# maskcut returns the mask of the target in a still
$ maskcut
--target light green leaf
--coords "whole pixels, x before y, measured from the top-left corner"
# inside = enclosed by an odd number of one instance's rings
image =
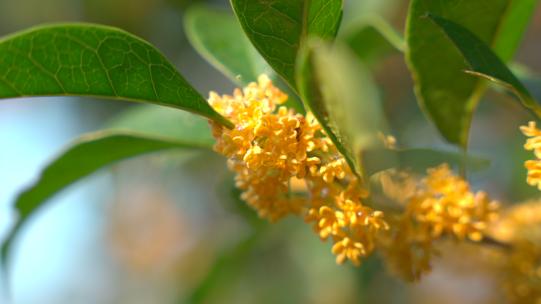
[[[381,145],[377,133],[386,131],[385,119],[382,112],[379,94],[368,71],[358,61],[353,53],[345,46],[338,44],[331,46],[319,41],[312,41],[299,61],[298,70],[298,77],[299,91],[304,102],[313,113],[338,149],[342,153],[354,172],[362,176],[362,166],[360,157],[363,150]]]
[[[292,88],[296,88],[295,77],[295,68],[297,56],[304,42],[308,36],[316,36],[324,39],[333,38],[336,34],[341,20],[343,0],[277,0],[273,1],[263,0],[231,0],[232,6],[246,34],[256,48],[276,72],[285,79]]]
[[[291,91],[281,78],[276,75],[272,69],[261,56],[248,39],[244,33],[238,21],[232,13],[222,10],[200,5],[196,5],[189,9],[185,16],[185,29],[189,40],[196,50],[210,63],[238,85],[246,85],[251,82],[257,81],[259,75],[264,74],[268,75],[273,81],[278,86],[288,94],[288,100],[286,106],[294,108],[300,113],[304,113],[303,107],[295,92]]]
[[[411,148],[407,149],[399,149],[395,150],[383,149],[377,149],[369,150],[364,153],[365,165],[365,169],[368,176],[391,168],[409,169],[419,173],[425,173],[426,169],[438,166],[443,163],[447,163],[452,166],[463,167],[473,170],[478,171],[488,168],[490,165],[490,161],[481,157],[468,155],[461,153],[423,148]]]
[[[231,128],[231,123],[212,109],[205,100],[178,72],[159,51],[143,40],[119,29],[103,26],[87,24],[63,24],[33,28],[13,35],[0,40],[0,98],[7,98],[41,96],[89,96],[149,103],[172,107],[192,112],[216,121]]]
[[[377,64],[383,58],[387,56],[405,51],[405,42],[398,32],[395,31],[390,24],[380,17],[374,16],[366,17],[345,29],[343,37],[350,47],[356,54],[362,62],[370,66]]]
[[[157,136],[143,135],[131,132],[99,131],[82,136],[70,145],[68,149],[62,153],[45,168],[36,182],[20,194],[17,199],[15,205],[18,215],[18,219],[2,246],[1,256],[3,265],[7,266],[8,254],[13,241],[29,218],[33,215],[54,195],[63,189],[81,179],[101,169],[118,161],[143,154],[175,148],[187,148],[206,149],[208,146],[181,140]]]
[[[428,17],[436,24],[440,27],[462,54],[472,69],[468,73],[482,77],[502,85],[517,95],[525,107],[533,112],[537,117],[541,118],[541,107],[530,94],[526,88],[494,52],[482,41],[467,29],[451,21],[429,13]]]
[[[191,114],[186,112],[168,108],[144,105],[142,106],[136,106],[122,113],[111,121],[106,128],[121,131],[129,131],[141,133],[149,135],[165,137],[195,144],[211,149],[215,141],[212,135],[209,123],[206,119]]]
[[[520,45],[523,35],[523,34],[527,27],[539,1],[537,0],[507,0],[508,6],[505,12],[506,14],[500,23],[498,30],[499,32],[492,46],[496,53],[507,62],[512,59],[517,49]]]
[[[200,5],[196,5],[189,8],[185,15],[185,29],[188,39],[194,47],[206,60],[231,79],[240,85],[244,85],[257,80],[258,76],[264,73],[271,76],[272,70],[265,61],[259,54],[245,35],[237,19],[229,12],[222,10]]]
[[[473,112],[485,88],[479,78],[466,75],[462,72],[467,68],[462,56],[456,49],[450,41],[443,36],[437,26],[425,17],[428,12],[433,13],[460,24],[474,33],[485,43],[494,47],[497,54],[501,56],[505,62],[511,59],[533,12],[532,8],[537,1],[533,0],[472,0],[468,1],[412,0],[410,7],[406,33],[407,49],[406,56],[415,81],[415,89],[420,105],[435,124],[445,139],[452,143],[467,146],[468,135]]]

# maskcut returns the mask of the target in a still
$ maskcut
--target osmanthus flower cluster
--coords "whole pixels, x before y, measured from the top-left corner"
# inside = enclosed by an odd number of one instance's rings
[[[275,221],[291,214],[300,216],[313,225],[315,231],[322,240],[332,239],[333,243],[332,251],[336,256],[337,263],[341,264],[347,260],[357,265],[378,246],[389,257],[405,268],[428,269],[432,241],[444,235],[454,235],[458,239],[468,238],[477,241],[481,239],[484,228],[495,212],[495,205],[482,193],[472,194],[466,181],[453,175],[446,165],[428,171],[428,177],[416,184],[416,189],[403,211],[385,218],[383,212],[369,207],[366,203],[369,196],[366,185],[351,170],[346,161],[310,112],[305,116],[283,106],[288,96],[274,86],[267,76],[261,76],[256,83],[251,83],[243,89],[236,89],[232,95],[221,95],[211,92],[209,102],[215,110],[233,122],[235,128],[229,129],[211,121],[213,135],[216,139],[215,150],[228,158],[228,167],[236,173],[236,186],[242,190],[242,198],[259,213],[260,217]],[[295,193],[290,190],[292,181],[302,183],[306,193]],[[424,250],[426,258],[419,260],[416,248]],[[412,277],[417,278],[421,272],[414,269]]]
[[[484,234],[488,235],[492,246],[486,247],[484,251],[479,251],[478,263],[484,264],[494,271],[490,279],[500,283],[509,303],[541,303],[541,201],[537,199],[509,206],[499,213],[499,219],[488,226]],[[526,150],[533,151],[535,158],[524,163],[527,170],[527,176],[526,180],[529,185],[534,186],[541,190],[541,130],[537,128],[535,121],[520,128],[523,134],[528,137],[524,146]],[[469,229],[460,229],[461,232]],[[475,232],[472,236],[476,237]]]
[[[491,237],[507,245],[492,261],[496,266],[500,272],[499,277],[508,299],[510,303],[541,303],[541,201],[535,200],[513,206],[502,212],[500,220],[490,227],[489,232]]]
[[[404,212],[397,214],[389,221],[392,228],[389,234],[380,239],[382,252],[391,270],[398,275],[409,281],[418,280],[422,275],[431,269],[431,257],[438,253],[432,244],[443,237],[451,237],[461,241],[467,239],[471,241],[478,242],[482,240],[487,228],[488,224],[497,219],[499,203],[490,200],[485,192],[472,192],[468,183],[461,177],[454,175],[447,164],[443,164],[435,168],[428,169],[426,177],[419,180],[402,172],[394,172],[393,175],[401,175],[400,182],[393,187],[393,180],[387,175],[383,175],[383,180],[385,184],[384,192],[397,193],[396,189],[403,189],[402,193],[409,196],[404,202]]]
[[[485,192],[481,191],[475,193],[471,191],[469,184],[462,178],[453,174],[448,165],[444,164],[428,170],[428,176],[423,179],[421,188],[414,194],[406,208],[406,212],[417,222],[420,230],[434,238],[440,238],[443,234],[452,235],[461,241],[467,238],[473,241],[481,241],[488,222],[496,220],[499,207],[499,202],[490,200]]]
[[[533,151],[536,158],[535,160],[529,160],[525,162],[525,166],[528,170],[527,181],[528,185],[537,186],[540,191],[541,189],[541,130],[538,129],[535,122],[530,121],[528,125],[520,128],[525,136],[529,137],[526,142],[524,146],[525,150]]]
[[[374,239],[377,232],[389,228],[383,218],[383,213],[367,207],[362,203],[368,194],[331,141],[311,114],[305,116],[281,106],[288,97],[271,83],[268,77],[262,75],[256,83],[251,83],[242,90],[236,89],[232,96],[227,95],[221,96],[215,93],[210,94],[209,102],[214,109],[232,121],[236,126],[231,130],[212,122],[213,134],[217,141],[214,149],[227,157],[229,168],[236,173],[236,186],[243,190],[242,198],[259,213],[260,217],[273,221],[278,220],[289,214],[303,216],[307,222],[312,223],[319,236],[323,239],[332,239],[334,243],[332,250],[340,264],[348,260],[359,266],[361,258],[369,254],[374,248]],[[296,196],[289,190],[292,179],[300,179],[305,185],[309,196]]]
[[[491,228],[493,237],[508,244],[507,253],[503,256],[502,271],[503,285],[511,303],[541,303],[541,201],[535,200],[511,207],[503,213],[502,219]],[[525,149],[534,152],[535,159],[526,161],[525,166],[527,170],[527,183],[541,190],[541,131],[534,122],[530,121],[527,126],[520,127],[523,134],[528,137],[524,146]]]

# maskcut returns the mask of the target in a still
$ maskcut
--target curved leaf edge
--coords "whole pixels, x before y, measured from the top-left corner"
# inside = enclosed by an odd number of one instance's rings
[[[314,47],[321,47],[323,42],[318,39],[312,39],[309,44],[304,46],[301,50],[297,59],[296,74],[297,87],[302,100],[305,107],[310,110],[316,119],[320,124],[327,135],[335,145],[339,152],[344,158],[354,174],[362,180],[364,177],[364,172],[359,163],[354,159],[354,155],[343,145],[337,134],[329,124],[321,112],[314,109],[312,102],[309,100],[322,98],[319,96],[314,98],[314,95],[321,95],[320,89],[312,90],[309,88],[319,88],[316,77],[318,76],[310,72],[314,65]],[[311,75],[308,80],[306,75]]]
[[[244,82],[221,62],[207,49],[201,46],[202,42],[199,36],[192,25],[195,24],[195,20],[198,16],[196,15],[203,10],[208,10],[210,9],[217,12],[226,13],[227,10],[200,4],[189,6],[184,15],[183,25],[186,36],[191,45],[202,58],[233,82],[238,85],[246,84]]]
[[[463,72],[492,82],[503,87],[516,95],[522,103],[526,110],[530,111],[536,118],[541,118],[541,107],[538,102],[534,99],[528,90],[500,58],[493,51],[474,34],[462,26],[450,20],[429,12],[424,16],[437,25],[462,55],[472,69]],[[464,49],[464,47],[475,47],[478,52],[482,52],[489,59],[491,66],[484,66],[486,58],[478,62],[476,61],[482,57],[475,58]],[[475,46],[471,45],[463,46],[459,43],[460,35],[476,44]]]
[[[258,43],[254,42],[252,37],[248,33],[249,28],[241,19],[242,16],[239,14],[239,10],[235,0],[229,0],[229,4],[238,20],[246,36],[254,47],[273,70],[290,88],[290,89],[302,99],[298,86],[297,75],[297,71],[298,59],[300,58],[306,43],[307,37],[307,28],[310,0],[305,0],[303,7],[302,35],[305,37],[299,37],[299,43],[296,57],[296,61],[293,67],[292,75],[287,75],[284,71],[280,71],[275,68],[263,54],[265,51]],[[335,38],[339,31],[343,18],[344,0],[340,0],[340,14],[336,23],[333,29],[333,38]]]
[[[153,49],[169,63],[173,67],[174,67],[163,53],[147,41],[129,32],[119,28],[111,26],[85,22],[66,22],[62,23],[48,23],[35,26],[0,37],[0,44],[12,39],[18,38],[37,31],[58,28],[70,28],[91,27],[99,29],[118,32],[131,38]],[[87,97],[110,100],[128,101],[165,106],[182,110],[211,119],[224,126],[230,129],[234,127],[233,123],[212,109],[213,113],[211,114],[199,113],[189,108],[165,103],[157,102],[141,99],[99,95],[85,94],[65,94],[50,94],[28,95],[22,94],[18,96],[0,99],[14,99],[40,97]],[[206,101],[199,92],[200,99],[206,102]],[[180,75],[178,69],[174,68],[175,72]]]

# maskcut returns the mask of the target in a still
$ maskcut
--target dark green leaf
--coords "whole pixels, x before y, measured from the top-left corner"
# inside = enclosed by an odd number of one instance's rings
[[[82,136],[65,151],[48,165],[42,172],[38,180],[31,186],[20,194],[17,199],[15,205],[18,215],[17,221],[2,246],[2,263],[6,266],[9,250],[14,239],[20,230],[30,217],[46,203],[48,199],[66,187],[104,167],[124,159],[147,153],[176,148],[208,148],[202,144],[154,136],[142,135],[135,133],[107,131],[100,131]]]
[[[128,33],[118,29],[102,26],[86,24],[65,24],[39,27],[15,34],[0,40],[0,98],[43,96],[90,96],[113,99],[117,99],[157,104],[182,109],[201,115],[230,127],[233,125],[212,109],[205,100],[177,71],[160,52],[146,42]]]
[[[466,1],[412,0],[410,8],[406,34],[408,62],[414,76],[416,92],[420,104],[427,114],[436,125],[440,132],[449,142],[466,146],[473,112],[483,92],[484,87],[478,78],[466,75],[462,72],[467,68],[462,56],[448,39],[443,36],[437,26],[424,17],[429,12],[436,14],[460,24],[473,32],[485,43],[494,47],[497,54],[501,56],[504,61],[510,60],[515,50],[533,11],[532,8],[536,0],[474,0]]]
[[[362,151],[381,144],[377,136],[379,132],[385,132],[386,128],[378,93],[369,73],[358,61],[355,56],[347,47],[337,44],[330,46],[320,41],[310,43],[305,53],[299,61],[298,72],[299,91],[303,99],[323,127],[326,132],[346,159],[354,172],[362,176],[362,166],[359,158]]]
[[[374,65],[382,59],[387,56],[405,51],[405,43],[403,39],[384,19],[377,17],[367,17],[346,29],[343,36],[350,47],[363,62],[368,65]]]
[[[463,167],[477,171],[485,169],[490,166],[490,161],[483,158],[454,152],[436,150],[424,148],[413,148],[409,149],[399,149],[395,150],[381,149],[368,150],[364,154],[366,174],[370,175],[392,168],[409,169],[421,173],[425,173],[427,168],[435,167],[443,163],[447,163],[453,166],[459,167]]]
[[[482,41],[472,33],[465,28],[451,21],[429,13],[428,17],[432,20],[440,27],[462,54],[473,70],[468,73],[480,76],[502,85],[516,94],[520,99],[525,107],[533,112],[537,117],[541,117],[541,107],[533,98],[525,87],[515,76],[496,54]]]
[[[296,88],[295,77],[295,68],[297,56],[303,43],[309,35],[326,39],[335,37],[341,20],[343,0],[277,0],[273,1],[263,0],[230,0],[233,8],[246,34],[256,48],[278,74],[284,78],[292,88]]]

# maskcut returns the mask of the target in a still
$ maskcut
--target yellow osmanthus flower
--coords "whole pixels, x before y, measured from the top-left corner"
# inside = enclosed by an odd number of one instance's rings
[[[425,178],[418,179],[406,172],[389,172],[381,177],[384,194],[395,196],[396,189],[403,189],[402,194],[410,198],[406,201],[396,200],[400,205],[404,205],[404,212],[388,219],[391,225],[390,234],[380,235],[377,240],[380,249],[390,270],[399,276],[409,281],[415,281],[431,269],[430,260],[437,252],[433,245],[435,241],[446,235],[451,235],[460,240],[468,239],[479,242],[483,237],[488,223],[496,219],[499,203],[489,200],[484,192],[472,193],[468,182],[453,174],[446,163],[437,167],[429,169]]]
[[[256,83],[251,83],[242,90],[236,89],[232,96],[226,95],[221,96],[211,91],[209,102],[214,109],[234,123],[234,129],[227,129],[216,123],[211,122],[213,134],[217,141],[214,149],[228,158],[228,167],[236,173],[236,185],[243,191],[242,198],[257,211],[262,218],[275,221],[289,214],[304,216],[306,221],[314,223],[314,229],[322,239],[331,238],[334,242],[333,251],[339,264],[349,259],[355,266],[360,264],[361,258],[371,253],[374,248],[374,239],[377,232],[388,228],[381,211],[376,211],[362,204],[368,194],[358,179],[351,171],[345,160],[310,112],[305,117],[281,105],[287,100],[288,96],[274,86],[267,76],[261,75]],[[308,194],[304,197],[292,196],[289,184],[304,181]]]
[[[410,172],[392,169],[378,173],[378,177],[381,188],[382,193],[386,198],[391,200],[392,202],[400,204],[401,206],[405,206],[406,204],[414,194],[417,187],[418,179],[412,174]]]
[[[523,239],[541,242],[541,200],[531,200],[514,205],[501,211],[499,220],[490,225],[488,229],[488,234],[495,239],[502,242],[507,243],[513,242],[514,240]]]
[[[436,254],[433,244],[433,240],[431,236],[424,231],[419,229],[407,214],[402,214],[388,220],[391,226],[390,233],[379,236],[377,240],[379,249],[385,260],[386,265],[392,273],[407,281],[418,281],[424,273],[428,273],[431,269],[431,262],[432,256]]]
[[[522,132],[525,136],[529,137],[526,142],[524,146],[525,150],[533,151],[536,158],[535,160],[527,160],[524,164],[528,171],[527,179],[527,183],[532,186],[537,186],[540,191],[541,189],[541,131],[536,127],[536,123],[531,120],[527,126],[521,126],[520,128]]]
[[[536,243],[522,240],[513,243],[513,248],[510,254],[506,257],[502,271],[503,283],[504,290],[506,291],[507,297],[510,303],[541,303],[541,245],[538,239]]]
[[[468,182],[458,176],[454,175],[446,163],[435,168],[429,169],[427,177],[423,179],[421,187],[412,197],[407,207],[407,211],[422,229],[431,234],[433,238],[438,238],[444,234],[453,235],[460,240],[467,238],[473,241],[480,241],[488,223],[496,219],[499,203],[489,199],[486,193],[481,191],[476,193],[471,192]]]
[[[379,138],[385,147],[389,149],[394,150],[397,148],[397,141],[395,137],[391,135],[385,135],[384,133],[380,132],[379,131],[378,136]]]
[[[489,227],[489,234],[495,239],[504,243],[509,244],[509,247],[502,251],[503,254],[497,264],[501,269],[500,279],[508,297],[509,303],[541,303],[541,201],[537,200],[533,200],[512,206],[503,211],[499,220]]]
[[[375,246],[375,237],[378,231],[389,229],[388,225],[383,219],[383,213],[372,209],[362,204],[362,200],[369,195],[362,187],[346,165],[342,168],[346,173],[344,177],[350,179],[348,184],[345,188],[339,183],[327,182],[325,178],[319,176],[307,178],[311,195],[305,221],[314,223],[314,229],[322,240],[332,239],[334,243],[332,251],[337,257],[336,262],[341,265],[346,259],[351,261],[355,265],[360,265],[361,259],[371,253]]]

